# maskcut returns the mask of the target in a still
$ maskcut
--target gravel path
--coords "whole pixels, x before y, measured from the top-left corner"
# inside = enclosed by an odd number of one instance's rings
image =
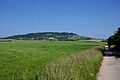
[[[114,56],[112,56],[110,51],[108,51],[108,47],[107,46],[105,47],[106,51],[105,53],[108,55],[104,57],[103,60],[100,70],[99,74],[98,72],[97,80],[120,80],[120,59],[115,59]]]

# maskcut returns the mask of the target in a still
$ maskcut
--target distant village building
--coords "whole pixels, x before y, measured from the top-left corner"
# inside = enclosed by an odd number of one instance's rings
[[[50,37],[48,38],[50,39],[54,39],[56,38]]]

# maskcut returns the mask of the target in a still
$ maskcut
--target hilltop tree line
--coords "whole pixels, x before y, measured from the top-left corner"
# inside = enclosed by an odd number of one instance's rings
[[[74,33],[62,32],[41,32],[37,33],[31,33],[23,35],[17,35],[4,38],[5,39],[11,39],[24,40],[53,40],[66,41],[72,41],[83,40],[87,40],[91,39],[91,38],[80,36]]]
[[[120,28],[118,28],[118,30],[113,34],[115,35],[111,35],[108,39],[108,43],[109,49],[111,45],[115,45],[115,48],[118,50],[120,50]]]

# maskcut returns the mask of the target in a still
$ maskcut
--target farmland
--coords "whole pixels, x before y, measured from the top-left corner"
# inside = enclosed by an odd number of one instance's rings
[[[6,42],[0,42],[0,76],[1,80],[35,80],[33,79],[40,80],[71,80],[69,79],[78,80],[95,80],[97,71],[98,71],[100,64],[100,63],[102,60],[102,54],[100,51],[100,45],[105,44],[101,42],[95,42],[77,41],[26,41],[28,40],[24,41]]]

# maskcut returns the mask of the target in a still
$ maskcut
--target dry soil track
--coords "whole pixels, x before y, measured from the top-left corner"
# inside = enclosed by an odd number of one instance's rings
[[[99,72],[97,78],[97,80],[120,80],[120,59],[116,59],[113,55],[112,57],[112,52],[109,51],[108,46],[105,47],[106,53],[105,51],[106,56],[104,56],[102,64]]]

